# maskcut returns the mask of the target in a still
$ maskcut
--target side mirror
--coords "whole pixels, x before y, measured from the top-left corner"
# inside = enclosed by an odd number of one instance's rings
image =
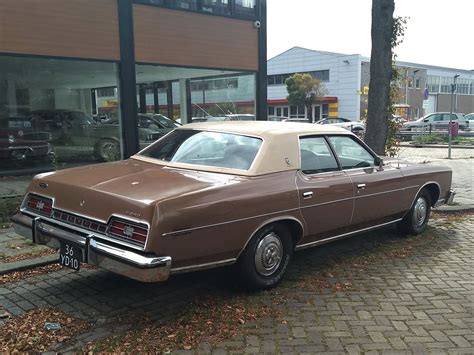
[[[423,122],[427,123],[428,121],[429,123],[429,119],[424,119]]]
[[[374,159],[374,163],[378,168],[378,170],[383,170],[384,161],[383,160],[381,157],[377,157]]]

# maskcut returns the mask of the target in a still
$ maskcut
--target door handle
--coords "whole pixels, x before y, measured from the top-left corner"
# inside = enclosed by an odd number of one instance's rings
[[[361,184],[358,184],[357,187],[359,189],[365,189],[366,185],[365,183]]]
[[[313,197],[313,192],[311,191],[307,191],[309,192],[304,192],[303,195],[303,199],[308,199]]]

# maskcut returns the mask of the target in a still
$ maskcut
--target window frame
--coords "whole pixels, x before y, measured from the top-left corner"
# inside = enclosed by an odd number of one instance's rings
[[[258,20],[259,15],[260,0],[256,0],[255,4],[254,13],[250,14],[239,12],[236,8],[235,0],[229,0],[229,14],[222,14],[213,12],[209,12],[202,9],[202,5],[203,5],[201,0],[196,0],[196,9],[189,9],[178,7],[171,6],[165,3],[161,4],[156,3],[152,3],[147,0],[132,0],[133,3],[142,5],[158,7],[170,9],[178,11],[182,11],[203,14],[213,16],[225,17],[230,18],[246,20]]]
[[[333,147],[330,142],[327,135],[323,134],[303,134],[297,136],[298,142],[299,167],[299,171],[305,176],[312,176],[331,173],[343,171],[342,167],[338,158],[337,157]],[[337,165],[337,170],[326,171],[322,172],[317,172],[309,174],[310,173],[305,173],[302,169],[301,143],[301,139],[308,139],[310,138],[323,138],[332,156],[335,160]]]
[[[361,169],[375,168],[377,164],[376,163],[377,160],[381,159],[368,145],[356,136],[355,135],[343,134],[330,134],[325,136],[330,145],[334,155],[336,158],[341,169],[341,171],[353,171]],[[340,161],[334,146],[329,138],[332,137],[348,137],[360,145],[373,157],[374,161],[373,160],[374,166],[368,167],[363,167],[355,168],[357,167],[350,168],[346,168],[344,169],[341,162]]]

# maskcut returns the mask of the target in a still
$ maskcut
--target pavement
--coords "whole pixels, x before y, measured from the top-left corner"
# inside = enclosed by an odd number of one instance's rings
[[[474,263],[472,257],[474,250],[473,215],[451,221],[438,217],[433,220],[425,233],[417,237],[403,237],[392,229],[373,232],[295,253],[284,282],[275,289],[247,297],[259,297],[260,301],[273,307],[280,313],[280,317],[262,318],[242,325],[246,332],[237,334],[232,338],[215,344],[203,342],[197,349],[177,352],[186,354],[263,353],[392,353],[436,353],[465,354],[472,353],[474,348]],[[38,307],[55,307],[74,317],[78,317],[92,322],[92,328],[71,340],[54,346],[51,351],[60,353],[78,351],[88,342],[124,332],[137,326],[133,320],[128,320],[131,314],[146,314],[156,325],[174,319],[202,295],[216,295],[238,293],[228,286],[232,275],[224,269],[194,273],[171,278],[168,282],[156,284],[144,284],[120,277],[98,269],[83,269],[79,272],[63,269],[52,273],[33,276],[23,280],[4,284],[0,290],[0,305],[10,314],[19,315]],[[341,289],[334,285],[345,285]],[[320,287],[320,283],[330,285]]]
[[[452,149],[452,159],[447,159],[448,154],[447,149],[433,148],[420,148],[402,147],[399,155],[400,159],[407,160],[412,162],[439,165],[445,165],[450,167],[453,171],[453,175],[452,188],[457,191],[454,200],[455,206],[444,206],[438,209],[442,211],[474,210],[474,149]]]

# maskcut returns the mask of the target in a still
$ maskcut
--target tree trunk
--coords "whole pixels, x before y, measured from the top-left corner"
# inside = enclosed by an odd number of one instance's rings
[[[372,44],[370,67],[370,77],[368,101],[368,114],[365,141],[377,154],[382,155],[384,154],[388,125],[390,97],[390,83],[392,71],[392,51],[391,42],[393,27],[394,0],[373,0],[372,5],[372,26],[371,30]]]
[[[311,103],[307,104],[309,103],[305,104],[306,110],[306,117],[309,123],[312,123],[312,105]]]

